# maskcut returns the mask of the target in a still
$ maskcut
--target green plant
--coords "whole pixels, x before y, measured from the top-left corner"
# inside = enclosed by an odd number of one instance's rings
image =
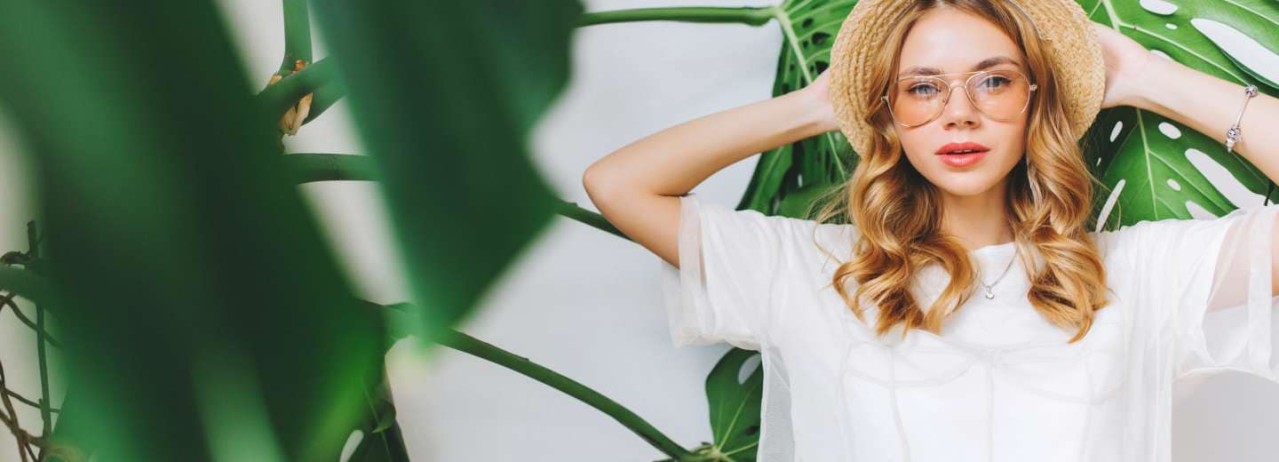
[[[38,198],[46,240],[32,230],[28,251],[8,254],[0,271],[1,300],[38,332],[43,378],[47,345],[65,349],[69,397],[55,410],[46,387],[38,400],[3,392],[4,416],[15,415],[8,397],[42,409],[43,433],[31,436],[9,419],[24,458],[76,460],[75,448],[107,460],[333,460],[353,429],[365,434],[351,460],[407,460],[385,381],[382,358],[391,342],[408,335],[475,355],[556,388],[608,414],[674,460],[755,460],[762,367],[749,362],[756,352],[731,349],[706,378],[714,441],[685,449],[623,407],[580,383],[453,329],[521,249],[557,214],[625,238],[599,215],[553,197],[530,163],[524,144],[528,131],[564,87],[569,70],[568,45],[573,28],[634,21],[718,22],[780,27],[783,37],[773,95],[798,90],[827,68],[830,42],[855,0],[787,0],[776,6],[744,8],[674,7],[583,13],[575,0],[434,2],[284,0],[286,51],[272,84],[253,97],[211,2],[135,1],[126,15],[110,5],[80,0],[4,1],[0,5],[0,94],[39,173]],[[1249,190],[1274,198],[1273,184],[1240,157],[1226,154],[1215,136],[1204,136],[1149,112],[1117,107],[1102,113],[1085,141],[1086,155],[1123,210],[1114,226],[1167,217],[1189,218],[1187,200],[1219,216],[1236,207],[1183,154],[1192,147],[1220,164]],[[297,195],[295,184],[331,180],[376,180],[384,189],[413,290],[410,303],[385,307],[355,298]],[[1130,2],[1079,0],[1090,17],[1190,66],[1230,80],[1254,83],[1269,95],[1279,92],[1276,81],[1208,39],[1189,18],[1205,18],[1229,25],[1273,50],[1279,43],[1279,5],[1261,0],[1201,2],[1161,16]],[[852,171],[857,159],[840,133],[833,132],[764,152],[738,207],[802,218],[810,203]],[[316,118],[340,98],[348,98],[369,155],[283,154],[279,137]],[[310,7],[334,55],[312,63]],[[30,322],[12,301],[15,295],[35,303],[36,320]],[[458,244],[474,238],[493,245],[462,253]],[[46,309],[66,328],[52,333],[45,325]],[[1164,135],[1164,123],[1179,129],[1179,139]]]
[[[1088,163],[1107,187],[1118,192],[1116,219],[1109,221],[1117,226],[1168,218],[1192,218],[1186,203],[1193,203],[1214,215],[1221,216],[1243,205],[1233,203],[1189,160],[1190,150],[1198,151],[1223,168],[1250,192],[1264,195],[1263,203],[1268,204],[1279,196],[1271,182],[1262,173],[1240,156],[1226,152],[1223,145],[1224,134],[1201,134],[1158,114],[1129,107],[1120,107],[1102,111],[1087,136]],[[1279,91],[1279,84],[1273,76],[1268,78],[1252,66],[1260,66],[1264,56],[1238,49],[1231,51],[1222,47],[1224,39],[1213,23],[1227,25],[1275,54],[1279,48],[1279,4],[1265,1],[1213,1],[1179,5],[1169,14],[1157,14],[1136,3],[1107,0],[1079,0],[1094,22],[1113,27],[1150,49],[1188,66],[1226,80],[1242,84],[1254,83],[1264,93],[1274,95]],[[1098,213],[1107,197],[1100,193],[1096,206]]]

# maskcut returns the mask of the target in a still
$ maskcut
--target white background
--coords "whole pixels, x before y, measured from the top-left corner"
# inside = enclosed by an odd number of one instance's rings
[[[670,340],[657,276],[660,260],[637,245],[567,219],[558,217],[502,278],[475,313],[458,329],[576,379],[629,408],[687,448],[710,439],[703,380],[728,345],[675,349]],[[578,28],[572,42],[572,72],[568,87],[537,128],[529,145],[540,169],[563,198],[594,210],[579,181],[589,163],[632,141],[680,122],[769,97],[782,37],[774,22],[759,26],[650,22]],[[665,457],[608,416],[529,379],[482,360],[444,348],[420,355],[411,341],[403,341],[388,356],[399,419],[412,460],[450,462],[523,460],[586,461],[651,461]],[[1264,461],[1279,453],[1279,387],[1251,376],[1229,374],[1179,386],[1174,425],[1174,461]],[[382,303],[400,302],[406,295],[376,187],[369,183],[335,182],[302,186],[362,296]],[[242,51],[251,87],[259,90],[278,65],[283,51],[282,17],[278,1],[219,0],[237,46]],[[0,111],[0,252],[26,249],[25,222],[33,217],[30,177],[11,124]],[[289,152],[363,153],[344,101],[340,102],[294,137],[285,137]],[[11,386],[27,396],[39,396],[33,335],[8,313],[0,314],[0,352]],[[708,200],[734,206],[750,175],[756,156],[714,175],[694,191]],[[644,0],[586,0],[586,11],[680,5],[685,2]],[[1221,170],[1204,169],[1234,199],[1258,203]],[[0,431],[0,461],[19,461],[11,436]],[[700,0],[698,6],[746,6],[771,4],[766,1]],[[37,429],[38,413],[20,414],[28,429]],[[323,43],[318,43],[317,57],[324,56]],[[55,397],[62,390],[55,375]]]

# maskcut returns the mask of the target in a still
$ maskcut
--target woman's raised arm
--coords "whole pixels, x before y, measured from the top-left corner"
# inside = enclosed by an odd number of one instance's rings
[[[583,185],[591,200],[606,219],[622,232],[672,265],[678,267],[678,233],[680,217],[680,198],[715,172],[750,156],[773,148],[837,129],[833,112],[827,94],[827,76],[824,72],[810,86],[784,95],[713,113],[666,129],[626,145],[590,165],[583,175]]]

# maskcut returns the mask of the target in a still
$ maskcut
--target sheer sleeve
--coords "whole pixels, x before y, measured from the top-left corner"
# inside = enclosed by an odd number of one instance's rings
[[[1222,217],[1204,220],[1171,220],[1138,223],[1141,231],[1134,236],[1141,250],[1134,258],[1149,260],[1146,269],[1156,280],[1156,309],[1164,315],[1171,332],[1169,340],[1176,377],[1196,372],[1241,371],[1279,382],[1279,358],[1274,358],[1279,340],[1275,336],[1279,318],[1274,315],[1279,298],[1275,297],[1273,288],[1276,230],[1275,225],[1279,204],[1236,210]]]
[[[768,216],[753,210],[735,210],[688,195],[681,198],[681,216],[678,234],[679,269],[662,260],[661,278],[672,339],[676,346],[705,345],[723,342],[745,349],[758,350],[766,336],[774,303],[773,294],[785,242],[807,235],[802,229],[812,229],[805,225],[814,222],[779,216]]]

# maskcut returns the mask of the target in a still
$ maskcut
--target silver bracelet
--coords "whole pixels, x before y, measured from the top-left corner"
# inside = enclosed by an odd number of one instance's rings
[[[1234,123],[1228,130],[1226,134],[1226,143],[1227,153],[1231,153],[1235,144],[1241,139],[1241,130],[1239,125],[1248,102],[1252,98],[1256,96],[1258,90],[1255,85],[1249,84],[1245,89],[1246,97],[1240,110],[1239,114]]]

